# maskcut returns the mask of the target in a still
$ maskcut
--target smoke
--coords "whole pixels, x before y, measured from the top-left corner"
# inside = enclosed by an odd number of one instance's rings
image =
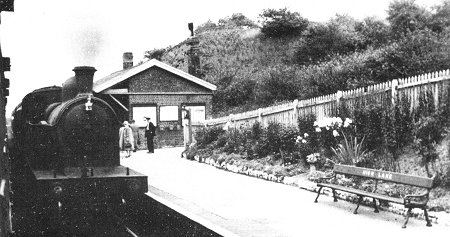
[[[75,62],[79,65],[94,66],[95,63],[100,53],[101,53],[102,45],[104,41],[103,35],[104,35],[100,29],[92,27],[88,27],[86,28],[82,28],[75,32],[73,39],[72,46],[72,50],[74,53]]]

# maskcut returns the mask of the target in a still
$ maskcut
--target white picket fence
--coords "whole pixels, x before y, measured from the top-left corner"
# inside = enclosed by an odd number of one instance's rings
[[[296,100],[283,104],[240,113],[218,118],[206,120],[204,126],[222,126],[231,121],[235,127],[247,127],[258,121],[265,127],[271,122],[275,122],[286,125],[291,125],[296,126],[298,117],[313,113],[318,120],[327,117],[336,116],[341,103],[344,103],[347,109],[351,111],[357,107],[375,103],[382,105],[395,104],[399,98],[407,97],[411,103],[411,109],[418,107],[420,94],[430,90],[433,94],[436,106],[442,97],[446,95],[449,89],[450,79],[450,70],[446,70],[402,79],[397,79],[387,82],[347,91],[339,91],[333,94],[313,98],[304,100]]]

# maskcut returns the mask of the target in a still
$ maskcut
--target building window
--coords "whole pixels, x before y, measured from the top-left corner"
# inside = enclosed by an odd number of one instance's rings
[[[133,121],[134,119],[137,126],[138,125],[140,127],[146,127],[147,125],[147,123],[145,117],[149,117],[151,118],[151,122],[157,127],[156,106],[137,106],[132,108],[133,117]]]
[[[196,123],[202,123],[205,121],[206,117],[206,110],[204,105],[185,105],[185,109],[191,111],[191,122],[195,124]],[[183,113],[183,117],[184,119],[184,115]]]
[[[178,106],[160,106],[160,121],[178,121],[179,117],[179,115]]]

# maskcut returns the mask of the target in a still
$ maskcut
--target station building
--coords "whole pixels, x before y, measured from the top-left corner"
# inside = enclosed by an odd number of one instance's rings
[[[192,124],[199,124],[206,119],[211,118],[213,92],[216,90],[216,86],[190,74],[155,59],[133,66],[132,53],[124,53],[124,64],[123,70],[111,74],[94,82],[93,89],[98,96],[106,101],[113,106],[119,117],[122,121],[128,121],[135,120],[140,129],[141,141],[140,149],[145,148],[146,144],[144,136],[144,132],[146,124],[144,117],[150,117],[157,128],[155,140],[155,146],[159,148],[170,146],[182,146],[184,143],[184,136],[183,132],[185,124],[182,108],[190,109],[191,113],[191,120]]]

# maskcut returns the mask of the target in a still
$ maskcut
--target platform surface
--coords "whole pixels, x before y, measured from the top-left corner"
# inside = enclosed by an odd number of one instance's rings
[[[224,236],[303,236],[307,235],[322,236],[328,235],[345,236],[443,236],[450,233],[450,226],[442,223],[433,223],[433,227],[426,227],[424,220],[411,218],[407,228],[401,229],[404,217],[393,213],[382,211],[378,213],[374,213],[372,208],[361,206],[357,215],[352,214],[356,204],[342,201],[335,203],[331,197],[321,196],[318,203],[314,203],[315,193],[287,185],[263,180],[218,169],[209,165],[180,158],[183,148],[166,148],[157,150],[152,154],[142,151],[134,152],[131,158],[122,159],[120,163],[148,176],[149,188],[148,195],[205,226]]]

